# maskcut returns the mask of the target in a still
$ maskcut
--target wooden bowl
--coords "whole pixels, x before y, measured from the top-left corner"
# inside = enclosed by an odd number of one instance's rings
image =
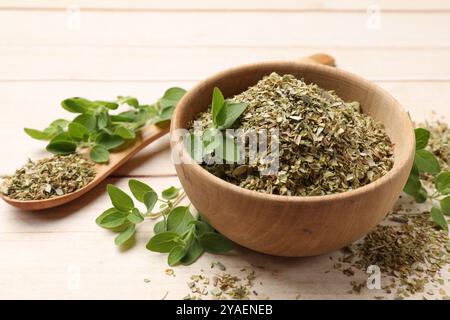
[[[219,87],[226,97],[231,97],[247,89],[272,72],[283,74],[292,74],[298,78],[302,78],[308,83],[313,82],[326,89],[335,90],[338,95],[346,101],[360,101],[363,112],[384,124],[386,131],[394,145],[394,164],[392,169],[384,176],[374,182],[354,190],[332,195],[303,197],[293,196],[269,195],[245,189],[227,182],[213,175],[196,163],[176,163],[175,167],[183,188],[194,205],[218,231],[242,246],[261,252],[274,255],[296,257],[317,255],[332,251],[345,246],[357,240],[366,234],[385,217],[398,198],[406,181],[412,166],[415,147],[413,127],[408,115],[398,102],[388,93],[376,85],[355,75],[332,67],[294,62],[269,62],[241,66],[217,74],[199,83],[185,95],[178,105],[172,120],[171,131],[182,128],[187,128],[188,124],[200,112],[206,109],[211,102],[212,91],[215,86]],[[176,151],[182,160],[191,158],[183,147]],[[171,144],[174,151],[177,144],[178,137],[172,134]]]

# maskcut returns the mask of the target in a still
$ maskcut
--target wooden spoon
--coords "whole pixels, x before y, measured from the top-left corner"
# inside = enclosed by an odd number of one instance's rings
[[[100,183],[133,156],[142,149],[160,137],[168,133],[170,128],[169,123],[162,126],[149,125],[141,129],[132,145],[121,151],[111,153],[109,162],[106,164],[95,164],[95,168],[96,176],[91,182],[82,188],[74,192],[64,195],[42,200],[18,200],[10,198],[0,193],[1,198],[11,205],[24,210],[41,210],[62,205],[76,199],[92,189]],[[331,56],[324,54],[316,54],[299,60],[306,63],[311,63],[324,64],[334,66],[335,62]]]

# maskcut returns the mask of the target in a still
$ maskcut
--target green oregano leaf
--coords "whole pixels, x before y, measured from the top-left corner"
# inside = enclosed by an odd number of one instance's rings
[[[109,120],[109,116],[107,112],[102,112],[98,115],[97,120],[97,125],[100,130],[108,126]]]
[[[82,114],[78,116],[71,122],[73,122],[78,123],[82,125],[87,128],[90,132],[95,132],[97,129],[97,121],[95,116],[94,115],[86,114]]]
[[[173,199],[177,197],[179,193],[180,189],[173,186],[170,187],[162,191],[162,197],[167,200]]]
[[[115,185],[108,184],[107,187],[107,191],[114,206],[114,207],[120,211],[127,212],[134,208],[134,204],[133,201],[130,196],[129,196],[123,191],[117,187],[113,186]]]
[[[54,135],[55,134],[48,131],[41,131],[36,129],[28,128],[24,128],[24,131],[32,138],[39,140],[45,140],[43,141],[50,140]]]
[[[84,137],[88,135],[89,133],[88,129],[83,125],[79,123],[75,122],[73,122],[68,125],[68,132],[71,137],[75,140],[81,141],[79,140],[84,140]]]
[[[212,118],[213,124],[216,128],[217,126],[217,119],[218,115],[222,108],[224,103],[224,97],[222,93],[219,88],[215,87],[213,90],[212,103]]]
[[[435,207],[434,206],[431,210],[431,216],[433,220],[438,226],[444,230],[448,231],[448,224],[445,217],[439,209]]]
[[[126,104],[135,108],[139,108],[139,104],[138,100],[134,97],[128,96],[118,96],[117,101],[117,102],[119,105]]]
[[[227,252],[233,249],[233,245],[232,242],[223,236],[215,232],[207,232],[199,238],[199,241],[204,250],[211,253],[222,253]]]
[[[440,201],[440,204],[442,212],[446,215],[450,215],[450,196],[448,196],[446,197]]]
[[[53,121],[50,124],[49,128],[46,129],[48,129],[52,127],[54,128],[58,128],[62,130],[65,130],[70,122],[70,121],[63,119],[57,119]]]
[[[188,250],[187,250],[186,246],[177,245],[170,250],[168,257],[168,262],[169,266],[173,266],[177,265],[180,261],[186,254]]]
[[[186,231],[190,228],[190,222],[194,220],[194,218],[190,212],[189,207],[185,206],[180,206],[173,209],[170,213],[167,219],[167,230],[175,232],[181,234]]]
[[[144,218],[137,208],[133,208],[130,214],[128,214],[127,219],[131,222],[135,224],[136,224],[140,223],[144,221]]]
[[[86,113],[93,112],[97,107],[97,105],[93,102],[87,99],[78,97],[72,97],[74,98],[69,98],[64,100],[61,102],[61,106],[66,110],[73,113]]]
[[[176,246],[180,243],[180,237],[177,233],[168,231],[157,234],[151,238],[147,244],[146,248],[151,251],[163,253],[167,253],[169,252]]]
[[[96,220],[97,225],[107,229],[112,229],[117,228],[123,225],[127,220],[127,215],[124,213],[119,211],[115,208],[109,208],[100,215]]]
[[[427,146],[430,136],[430,132],[427,130],[423,128],[419,128],[415,129],[415,130],[416,150],[420,150],[425,148]]]
[[[179,100],[183,97],[186,92],[187,91],[183,89],[178,87],[172,87],[174,88],[169,88],[164,94],[162,98],[161,98],[159,102],[162,109],[164,109],[170,107],[175,107]]]
[[[121,136],[122,138],[127,140],[136,138],[135,137],[135,132],[132,130],[128,128],[121,126],[120,126],[115,129],[114,134],[117,135]]]
[[[95,100],[97,101],[93,101],[97,104],[105,107],[109,109],[114,110],[118,108],[119,106],[119,104],[115,102],[100,100]]]
[[[105,163],[109,161],[109,153],[108,149],[101,145],[98,145],[98,144],[91,148],[90,153],[90,157],[94,162],[99,163]]]
[[[435,184],[436,189],[440,192],[440,193],[445,195],[450,193],[450,172],[448,171],[446,171],[441,173],[436,177]]]
[[[54,141],[47,145],[46,150],[54,154],[58,154],[63,155],[74,153],[76,151],[77,145],[76,143],[70,141],[66,141],[60,140],[62,141]]]
[[[239,117],[245,110],[247,106],[245,103],[237,103],[225,102],[218,115],[217,116],[216,120],[216,124],[219,129],[224,129],[231,128],[232,126]]]
[[[434,155],[430,152],[422,149],[423,150],[417,150],[415,154],[414,163],[416,165],[420,172],[424,172],[434,174],[436,174],[440,172],[440,166],[438,161]]]
[[[146,193],[150,192],[154,192],[154,191],[151,187],[144,183],[138,180],[134,179],[130,179],[128,183],[129,187],[131,191],[134,196],[139,202],[144,203],[144,197]]]
[[[157,222],[154,226],[153,230],[155,234],[157,234],[162,233],[167,231],[166,225],[166,221],[164,220]]]
[[[145,200],[143,201],[146,207],[147,211],[147,213],[150,213],[153,209],[158,199],[156,192],[152,191],[148,191],[150,192],[145,193],[143,199]]]
[[[125,141],[123,138],[117,135],[112,135],[105,133],[100,133],[96,138],[95,140],[96,144],[100,145],[109,150],[113,149],[122,145]]]
[[[186,253],[183,257],[180,262],[184,265],[189,265],[195,262],[204,252],[203,248],[200,244],[198,240],[199,239],[194,238]]]
[[[416,180],[410,176],[408,179],[406,184],[403,190],[406,193],[413,196],[418,193],[422,186],[420,180]]]

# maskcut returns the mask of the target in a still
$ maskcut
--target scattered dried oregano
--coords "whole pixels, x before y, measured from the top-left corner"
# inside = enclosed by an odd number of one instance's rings
[[[5,177],[1,185],[0,190],[3,194],[13,199],[22,200],[40,200],[71,193],[83,187],[93,180],[95,176],[94,164],[79,154],[72,154],[68,155],[57,155],[34,162],[30,160],[24,166],[17,170],[13,175]]]
[[[233,126],[234,129],[242,129],[244,138],[246,134],[261,130],[268,132],[276,128],[279,133],[279,169],[275,174],[265,175],[260,173],[267,168],[267,163],[261,158],[255,162],[245,161],[245,164],[202,163],[203,167],[217,176],[236,185],[252,190],[274,194],[302,196],[322,195],[342,192],[363,186],[381,177],[393,167],[393,146],[382,125],[360,111],[359,102],[345,102],[332,91],[327,91],[314,84],[307,84],[291,75],[280,75],[273,73],[261,80],[254,86],[229,100],[238,103],[244,103],[248,106]],[[198,115],[192,127],[204,129],[211,127],[212,119],[210,109]],[[270,149],[263,155],[265,159],[270,159]],[[268,133],[268,145],[271,145],[271,137]],[[248,145],[245,153],[248,161]]]

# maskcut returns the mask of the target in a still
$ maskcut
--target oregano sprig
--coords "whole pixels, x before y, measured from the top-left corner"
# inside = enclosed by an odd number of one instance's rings
[[[441,172],[441,170],[439,162],[433,153],[425,149],[427,146],[431,135],[429,131],[423,128],[416,128],[415,132],[416,148],[414,162],[406,184],[403,191],[413,197],[417,203],[422,203],[429,200],[434,204],[431,210],[431,217],[436,224],[443,229],[448,231],[448,223],[444,215],[450,215],[450,171]],[[425,173],[435,175],[435,192],[429,194],[422,184],[420,175]]]
[[[61,119],[56,120],[43,130],[24,128],[25,132],[31,137],[35,139],[49,141],[46,149],[50,152],[56,154],[68,154],[73,153],[80,149],[89,148],[90,152],[90,157],[95,163],[108,163],[110,152],[130,141],[135,139],[137,131],[143,126],[149,123],[157,125],[169,121],[176,105],[186,91],[181,88],[174,87],[167,90],[162,97],[155,103],[150,105],[140,104],[137,98],[129,96],[118,96],[115,101],[107,101],[99,100],[93,101],[83,98],[75,97],[66,99],[61,102],[61,106],[67,111],[78,114],[72,121]],[[126,106],[129,110],[113,114],[112,110],[116,110],[122,106]]]
[[[179,188],[172,186],[162,191],[161,197],[148,185],[138,180],[130,179],[128,185],[134,199],[145,206],[145,210],[141,211],[135,204],[132,197],[114,185],[108,185],[107,190],[113,206],[102,213],[95,221],[99,226],[119,233],[115,239],[115,245],[122,246],[128,244],[134,238],[136,231],[136,226],[148,219],[163,219],[154,225],[154,235],[147,243],[147,249],[155,252],[168,253],[168,265],[173,266],[179,264],[189,265],[196,261],[204,252],[221,253],[231,250],[233,246],[230,241],[215,231],[213,227],[199,215],[195,216],[191,213],[190,206],[177,206],[184,196],[184,192]],[[159,208],[154,212],[155,205],[160,204]]]

